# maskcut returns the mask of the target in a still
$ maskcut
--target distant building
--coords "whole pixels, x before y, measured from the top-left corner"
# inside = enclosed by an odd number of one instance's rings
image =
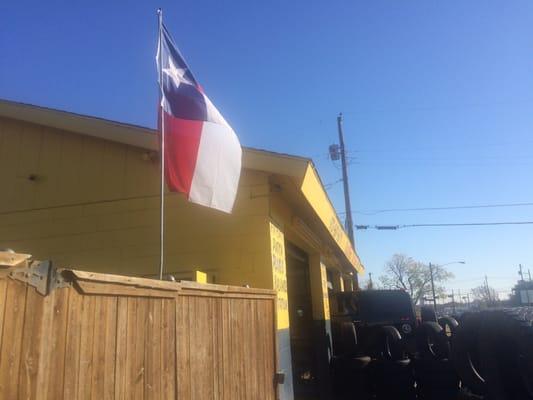
[[[510,298],[512,305],[518,306],[522,306],[533,305],[533,281],[519,280],[512,290],[512,294]]]

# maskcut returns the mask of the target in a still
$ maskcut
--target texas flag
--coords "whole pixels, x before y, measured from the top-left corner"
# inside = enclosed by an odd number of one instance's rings
[[[157,56],[157,62],[160,74],[162,129],[164,133],[165,147],[164,153],[166,182],[170,190],[186,194],[191,202],[206,206],[230,213],[235,200],[240,175],[242,150],[237,135],[205,94],[181,55],[166,27],[161,23]]]

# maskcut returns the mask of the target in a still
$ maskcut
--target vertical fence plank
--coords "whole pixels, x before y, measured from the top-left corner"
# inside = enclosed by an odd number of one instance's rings
[[[115,377],[116,346],[117,328],[117,297],[106,297],[106,307],[105,330],[105,338],[104,347],[105,351],[104,364],[103,368],[104,372],[103,399],[114,399]]]
[[[134,399],[143,399],[144,397],[145,367],[145,359],[144,357],[145,353],[144,349],[145,345],[145,337],[147,318],[147,298],[137,298],[137,324],[134,336],[135,341],[134,366],[135,370],[134,380],[132,383],[134,387]]]
[[[227,400],[231,400],[231,362],[230,357],[231,353],[231,345],[230,312],[230,300],[226,299],[221,299],[221,312],[220,317],[221,321],[220,328],[221,332],[220,349],[222,384],[222,399]]]
[[[68,310],[69,303],[68,302],[70,289],[65,288],[55,290],[54,295],[54,301],[52,307],[51,335],[48,344],[51,348],[51,354],[50,361],[48,365],[49,373],[48,399],[60,399],[63,392],[65,357],[66,334]]]
[[[215,363],[214,367],[215,379],[215,400],[222,400],[224,397],[224,386],[223,363],[224,354],[223,351],[223,330],[222,321],[223,323],[222,314],[222,306],[223,298],[216,298],[214,302],[214,313],[213,324],[215,340],[214,350],[215,352]]]
[[[247,371],[250,376],[249,382],[251,387],[250,393],[252,397],[256,396],[259,393],[265,393],[259,391],[259,379],[260,369],[264,369],[264,366],[260,365],[261,360],[259,351],[258,332],[260,335],[259,319],[257,313],[257,300],[248,300],[251,326],[255,328],[247,331],[247,333],[250,338],[250,352],[248,358],[250,360],[249,367]]]
[[[96,296],[86,296],[83,298],[82,311],[81,338],[80,339],[80,363],[78,369],[78,379],[79,383],[78,388],[78,399],[91,399],[92,383],[92,374],[94,366],[93,355],[94,338],[95,316]]]
[[[15,281],[9,280],[7,290],[7,295],[5,307],[5,324],[3,328],[3,335],[2,348],[0,354],[0,398],[11,399],[17,398],[18,394],[18,375],[20,364],[22,340],[22,334],[24,323],[24,316],[27,290],[25,285]]]
[[[243,299],[235,299],[231,317],[232,325],[232,335],[234,339],[232,342],[232,351],[234,355],[232,362],[232,366],[236,373],[233,382],[234,392],[237,399],[245,400],[245,381],[244,376],[245,372],[244,367],[244,351],[242,340],[242,332],[245,327],[242,316],[244,315]]]
[[[162,353],[160,358],[161,362],[161,386],[162,394],[161,398],[166,399],[178,399],[177,390],[178,369],[177,358],[177,321],[181,321],[181,314],[178,314],[177,299],[162,299],[161,320],[162,326],[161,347]]]
[[[162,299],[148,299],[148,315],[145,351],[146,368],[145,381],[145,390],[144,397],[147,399],[157,399],[161,398],[161,374],[164,372],[160,369],[161,361],[162,351],[167,351],[161,348],[161,336],[162,332],[161,315],[161,311]]]
[[[79,376],[77,372],[80,365],[80,347],[83,315],[82,311],[83,296],[74,289],[71,289],[69,300],[66,342],[65,354],[63,399],[75,399],[78,393],[78,380]]]
[[[256,364],[257,362],[254,344],[255,333],[252,333],[252,329],[246,329],[241,332],[243,343],[243,351],[245,355],[243,362],[244,368],[245,394],[246,398],[253,398],[257,393],[257,389],[254,385],[254,380],[256,369]],[[257,328],[257,325],[253,318],[253,307],[252,300],[246,299],[244,302],[245,313],[244,311],[245,320],[243,322],[244,326],[248,326]]]
[[[3,331],[5,307],[6,302],[7,288],[7,279],[7,277],[0,278],[0,352],[1,352],[3,340]]]
[[[39,343],[35,343],[35,336],[40,326],[43,314],[43,305],[42,296],[36,292],[34,288],[28,288],[26,298],[25,315],[21,353],[21,359],[19,377],[19,397],[22,399],[28,399],[35,398],[35,393],[40,351]]]
[[[259,371],[261,383],[261,389],[265,395],[265,400],[273,400],[276,398],[274,388],[273,378],[275,371],[275,357],[274,350],[275,332],[273,308],[273,301],[262,301],[258,303],[258,312],[259,316],[258,323],[258,331],[260,334],[257,339],[259,343],[258,348],[260,352],[258,359],[261,362]]]
[[[115,378],[114,387],[114,398],[118,400],[126,400],[126,386],[127,366],[128,336],[127,332],[128,322],[128,306],[129,300],[125,297],[119,297],[117,300],[117,314],[116,337],[115,373],[114,374]]]
[[[190,341],[191,337],[190,324],[189,303],[190,299],[186,296],[179,296],[177,300],[177,315],[180,315],[176,319],[176,342],[177,364],[177,399],[192,399],[191,388],[192,383],[191,381],[190,358]]]
[[[54,310],[55,292],[54,292],[42,298],[43,305],[41,322],[35,333],[35,345],[39,348],[40,352],[38,366],[35,396],[36,399],[47,399],[48,389],[50,383],[49,366],[52,355],[52,348],[49,344],[49,340],[52,334]]]
[[[190,368],[193,384],[191,390],[194,398],[201,400],[213,399],[214,368],[213,363],[212,330],[211,321],[211,299],[207,297],[196,297],[189,299],[190,303],[189,312],[192,318],[189,319],[190,339],[189,350]]]
[[[126,374],[124,392],[124,398],[128,400],[134,399],[135,393],[135,387],[134,387],[137,376],[135,366],[135,348],[136,342],[135,338],[137,325],[137,299],[132,297],[128,297],[127,320],[127,333],[126,366]]]
[[[102,296],[95,296],[94,326],[93,330],[94,334],[92,350],[92,360],[93,364],[91,382],[90,380],[91,390],[91,399],[98,400],[102,400],[104,396],[105,350],[106,316],[106,298]]]

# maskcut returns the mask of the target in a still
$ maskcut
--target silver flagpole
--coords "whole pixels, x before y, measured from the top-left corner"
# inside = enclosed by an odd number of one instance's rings
[[[159,107],[161,132],[160,161],[160,256],[159,275],[159,279],[163,280],[164,262],[164,216],[165,204],[164,200],[165,190],[165,134],[164,111]],[[163,98],[163,91],[162,86],[163,82],[162,61],[162,19],[163,15],[161,7],[157,11],[158,16],[159,34],[159,44],[158,48],[159,60],[158,64],[159,72],[159,84],[161,88],[160,101],[160,105]]]

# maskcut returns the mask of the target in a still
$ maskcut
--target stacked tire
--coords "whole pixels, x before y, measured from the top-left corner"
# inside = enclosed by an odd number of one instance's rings
[[[491,310],[464,316],[461,324],[452,342],[452,352],[455,366],[465,386],[473,392],[484,396],[485,400],[521,400],[533,399],[533,307],[521,307],[512,309]]]
[[[431,321],[425,321],[417,328],[417,348],[418,352],[417,356],[414,360],[414,368],[417,387],[417,395],[419,400],[453,400],[458,398],[460,385],[459,378],[450,359],[450,350],[449,337],[446,333],[446,331],[439,323]],[[447,319],[441,322],[452,330],[457,327],[457,323],[452,319]]]
[[[334,394],[336,400],[352,400],[356,393],[357,399],[364,400],[371,399],[371,387],[370,370],[371,358],[361,352],[355,328],[352,322],[348,321],[332,323],[332,330],[337,348],[331,360],[330,371],[331,369]]]
[[[402,338],[399,332],[395,327],[389,326],[379,327],[375,333],[381,346],[381,350],[377,356],[373,361],[370,369],[372,380],[372,390],[376,400],[382,400],[398,399],[407,400],[416,400],[415,382],[412,367],[411,361],[405,353]]]

